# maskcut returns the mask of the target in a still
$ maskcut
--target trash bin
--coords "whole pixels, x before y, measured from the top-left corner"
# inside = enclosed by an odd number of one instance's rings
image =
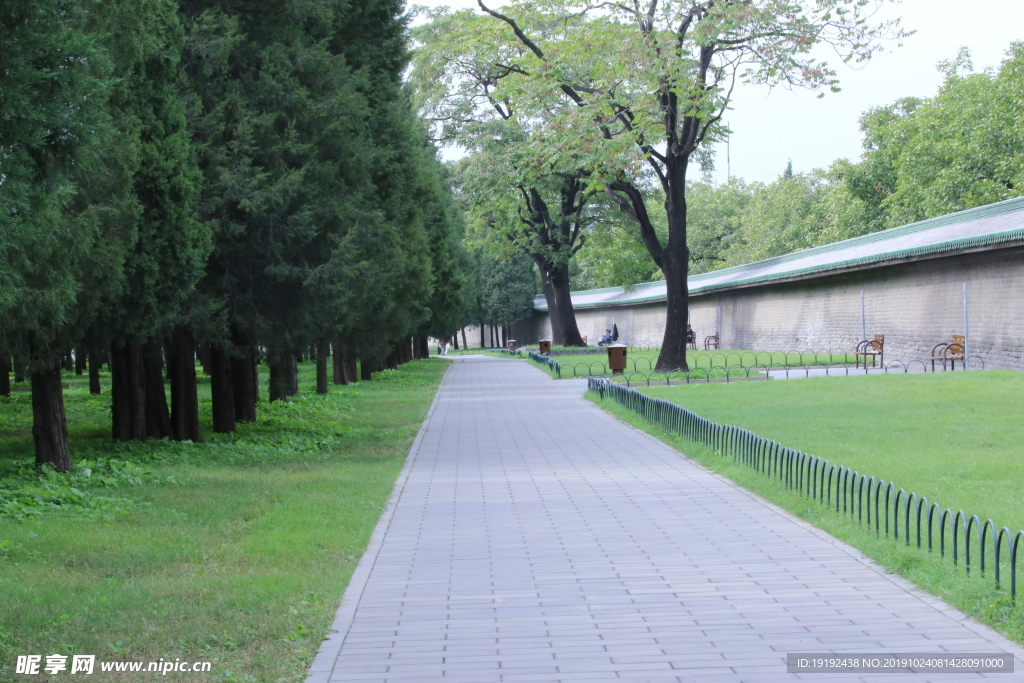
[[[517,349],[517,341],[515,340],[508,340],[508,350],[513,351]]]
[[[551,340],[547,339],[539,340],[539,354],[546,356],[550,354],[551,346]]]
[[[612,374],[624,374],[627,363],[627,346],[622,344],[612,344],[607,346],[608,365],[609,369]]]

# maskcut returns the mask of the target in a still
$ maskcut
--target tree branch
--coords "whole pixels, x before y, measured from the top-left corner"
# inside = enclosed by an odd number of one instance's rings
[[[651,257],[659,267],[664,269],[665,253],[648,214],[642,193],[631,183],[624,181],[617,181],[607,185],[606,194],[619,205],[621,211],[638,223],[642,240]]]

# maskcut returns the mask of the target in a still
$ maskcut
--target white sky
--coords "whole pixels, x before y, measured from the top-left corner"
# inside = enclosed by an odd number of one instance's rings
[[[733,131],[729,145],[731,174],[752,181],[772,182],[783,170],[791,157],[796,172],[827,166],[836,158],[858,159],[861,151],[858,117],[872,106],[884,105],[904,96],[930,97],[934,95],[943,79],[935,67],[939,61],[954,58],[961,45],[970,48],[975,70],[998,66],[1012,40],[1024,40],[1024,2],[1020,0],[908,0],[886,7],[884,18],[903,17],[903,27],[918,33],[904,40],[902,48],[894,45],[857,70],[844,66],[837,58],[828,61],[838,65],[842,93],[828,93],[820,100],[815,93],[737,85],[733,106],[726,119]],[[460,8],[477,7],[475,0],[413,0],[416,4]],[[718,151],[715,176],[721,183],[726,177],[726,152],[724,144]],[[494,7],[504,3],[494,0]]]

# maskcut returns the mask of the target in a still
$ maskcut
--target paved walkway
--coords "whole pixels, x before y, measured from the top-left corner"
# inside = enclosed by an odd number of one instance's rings
[[[655,681],[786,681],[805,680],[922,681],[977,680],[979,674],[786,674],[786,652],[1015,652],[1018,671],[1024,672],[1019,651],[1003,638],[882,572],[852,550],[694,464],[660,442],[617,421],[579,396],[580,383],[555,382],[525,362],[468,356],[452,364],[392,499],[342,602],[334,628],[311,669],[308,683],[335,681],[591,681],[619,678]],[[988,674],[1003,680],[1022,680],[1019,674]]]

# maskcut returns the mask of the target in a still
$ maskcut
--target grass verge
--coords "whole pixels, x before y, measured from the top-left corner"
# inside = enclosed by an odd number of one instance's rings
[[[104,496],[132,503],[99,510],[70,507],[21,520],[0,518],[0,677],[15,681],[14,666],[16,654],[96,654],[98,661],[188,660],[213,662],[210,673],[188,673],[189,682],[300,682],[328,629],[341,595],[367,543],[448,363],[432,360],[409,363],[398,370],[376,373],[374,381],[333,388],[327,396],[314,395],[312,365],[302,366],[302,395],[287,404],[260,404],[259,421],[231,435],[212,435],[209,423],[203,424],[204,443],[111,444],[105,423],[106,401],[92,397],[70,376],[67,399],[73,459],[102,456],[138,464],[156,477],[101,490]],[[0,404],[0,466],[31,454],[30,435],[24,434],[22,410],[27,392]],[[125,674],[102,674],[98,669],[89,680],[125,680]],[[158,674],[130,674],[131,680],[166,679]]]
[[[674,402],[712,421],[744,427],[761,436],[898,485],[955,511],[960,509],[1014,530],[1024,529],[1024,499],[1019,495],[1024,476],[1024,463],[1020,456],[1020,444],[1024,442],[1024,373],[1013,371],[978,371],[966,373],[905,374],[808,378],[800,380],[641,388],[642,393]]]
[[[982,578],[977,570],[970,576],[965,575],[963,568],[954,566],[949,558],[897,542],[885,537],[877,537],[872,530],[786,488],[782,484],[694,442],[666,432],[644,420],[635,413],[609,400],[601,401],[595,392],[587,392],[588,399],[625,422],[669,444],[694,461],[727,478],[861,551],[889,571],[905,578],[925,591],[941,598],[954,607],[988,625],[1016,642],[1024,644],[1024,600],[1015,605],[1006,592],[995,588],[990,571]]]

